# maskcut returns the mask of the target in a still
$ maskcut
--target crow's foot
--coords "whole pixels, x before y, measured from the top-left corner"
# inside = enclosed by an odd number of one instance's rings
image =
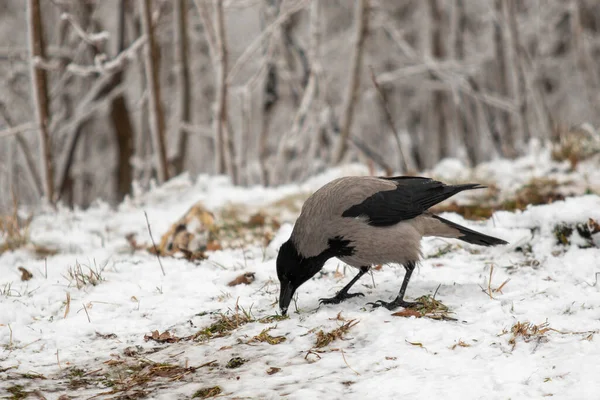
[[[320,304],[338,304],[350,298],[361,296],[364,297],[364,294],[359,292],[355,293],[350,293],[338,292],[334,297],[330,298],[323,298],[319,299]]]
[[[389,310],[393,310],[399,307],[412,308],[423,304],[419,302],[408,302],[401,299],[397,298],[390,302],[382,301],[384,300],[379,300],[375,302],[370,302],[366,304],[371,306],[372,304],[373,308],[382,307],[382,306]]]

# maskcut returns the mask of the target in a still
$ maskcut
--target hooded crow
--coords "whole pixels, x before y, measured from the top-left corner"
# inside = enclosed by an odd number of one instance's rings
[[[361,293],[349,293],[350,289],[373,265],[395,263],[402,264],[406,271],[398,296],[391,302],[379,300],[375,303],[367,303],[376,307],[383,306],[390,310],[400,307],[411,307],[418,303],[404,301],[405,292],[416,263],[421,258],[420,241],[423,236],[434,236],[459,239],[468,243],[486,246],[508,244],[503,240],[482,234],[432,214],[428,209],[433,206],[464,190],[486,188],[478,184],[448,185],[430,178],[406,176],[393,177],[349,176],[336,179],[323,186],[307,199],[295,224],[290,238],[280,248],[276,263],[280,287],[279,305],[282,315],[286,314],[292,298],[297,289],[321,270],[326,260],[335,257],[347,264],[359,269],[359,273],[333,297],[320,299],[320,304],[337,304],[349,298],[365,295]]]

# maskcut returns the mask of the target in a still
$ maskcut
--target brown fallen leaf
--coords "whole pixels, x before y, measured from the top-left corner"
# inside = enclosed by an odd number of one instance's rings
[[[382,270],[382,266],[383,265],[379,264],[371,268],[374,270],[377,270],[378,271]]]
[[[264,226],[265,225],[266,217],[263,213],[259,212],[255,214],[254,214],[249,218],[248,225],[252,227]]]
[[[188,261],[203,260],[207,259],[208,258],[204,251],[195,251],[193,252],[187,249],[183,248],[179,248],[176,250],[179,250],[184,256]]]
[[[33,274],[23,267],[21,266],[22,267],[18,267],[18,269],[21,273],[21,281],[28,281],[33,278]]]
[[[154,330],[151,335],[145,335],[144,338],[145,341],[153,340],[159,343],[172,343],[176,342],[180,340],[179,338],[173,335],[168,331],[161,333],[160,334],[158,330]]]
[[[245,273],[240,275],[233,280],[228,283],[228,286],[236,286],[241,284],[245,284],[247,285],[252,283],[255,279],[255,273],[253,272],[247,272]]]
[[[591,233],[594,234],[600,232],[600,223],[597,221],[591,218],[588,221],[588,225],[590,228]]]
[[[207,243],[206,248],[207,251],[213,251],[222,250],[222,247],[219,242],[215,241],[211,241]]]
[[[403,317],[409,317],[413,316],[419,318],[423,316],[421,314],[418,310],[408,308],[401,311],[393,313],[392,316]]]
[[[271,367],[266,371],[268,375],[273,375],[281,371],[281,368],[275,367]]]
[[[133,250],[139,250],[144,249],[144,245],[141,245],[137,242],[135,233],[130,233],[126,235],[125,238],[130,246]]]
[[[141,350],[141,346],[138,348],[133,346],[129,346],[123,350],[123,354],[128,357],[133,357],[137,356],[140,352]]]

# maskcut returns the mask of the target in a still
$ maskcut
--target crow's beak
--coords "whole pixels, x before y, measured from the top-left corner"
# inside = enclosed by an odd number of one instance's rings
[[[280,291],[279,304],[282,315],[286,315],[289,305],[296,290],[290,282],[282,282],[281,285]]]

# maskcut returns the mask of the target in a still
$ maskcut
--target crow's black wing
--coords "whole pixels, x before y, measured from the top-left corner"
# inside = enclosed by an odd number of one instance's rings
[[[485,187],[478,184],[448,185],[430,178],[406,176],[408,177],[394,177],[380,178],[394,181],[397,185],[396,189],[377,192],[360,203],[350,207],[343,212],[342,217],[352,217],[367,216],[369,225],[381,227],[393,225],[401,221],[417,217],[434,205],[443,201],[461,191]]]

